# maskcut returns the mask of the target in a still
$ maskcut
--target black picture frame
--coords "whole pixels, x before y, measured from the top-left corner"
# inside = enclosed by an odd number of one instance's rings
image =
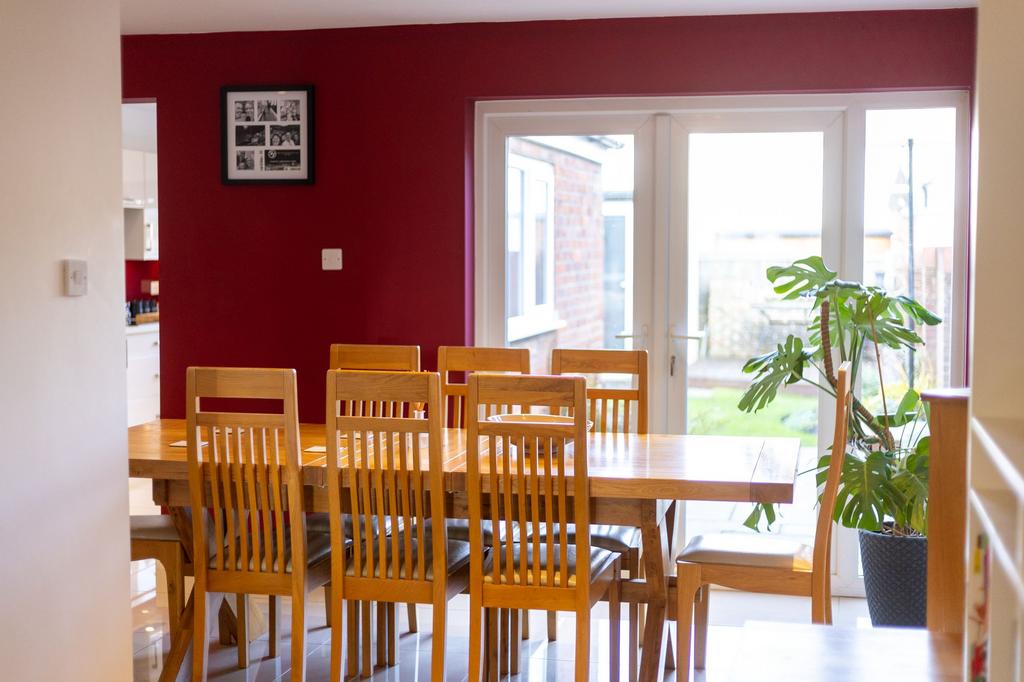
[[[315,103],[314,86],[306,84],[294,85],[224,85],[220,92],[221,138],[221,182],[226,185],[309,185],[315,183]]]

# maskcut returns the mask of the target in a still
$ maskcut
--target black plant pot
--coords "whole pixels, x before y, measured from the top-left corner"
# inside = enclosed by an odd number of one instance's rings
[[[859,530],[859,541],[864,574],[865,588],[871,620],[874,626],[903,626],[922,627],[926,625],[927,538],[922,536],[915,537],[897,536],[876,532]]]

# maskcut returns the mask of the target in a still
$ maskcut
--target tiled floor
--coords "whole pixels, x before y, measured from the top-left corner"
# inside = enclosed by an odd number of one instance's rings
[[[708,670],[693,679],[714,682],[728,680],[731,653],[738,644],[742,625],[747,619],[795,622],[808,622],[809,602],[801,598],[748,594],[718,590],[712,592]],[[157,680],[169,643],[162,569],[146,560],[132,565],[134,676],[136,682]],[[574,616],[567,614],[559,615],[559,641],[548,643],[545,636],[544,613],[532,612],[531,617],[532,639],[524,644],[522,680],[570,679],[573,671],[574,637]],[[252,665],[246,670],[237,670],[236,648],[212,644],[210,652],[210,679],[222,682],[269,682],[288,679],[290,656],[288,601],[284,600],[284,631],[281,656],[274,659],[265,658],[267,651],[266,636],[252,644]],[[399,641],[399,663],[396,668],[377,671],[373,680],[428,680],[430,665],[430,607],[419,607],[420,634],[403,634]],[[328,679],[330,644],[330,631],[325,626],[323,595],[319,590],[312,594],[308,612],[309,630],[307,645],[308,681],[315,682]],[[448,680],[464,680],[468,656],[468,597],[461,596],[451,602],[447,646]],[[597,605],[592,622],[592,680],[608,680],[608,620],[605,605]],[[863,627],[869,627],[866,607],[862,599],[834,598],[835,623]],[[406,632],[404,608],[399,608],[400,632]],[[257,598],[256,603],[266,612],[266,601]],[[623,619],[622,636],[626,634],[626,623]]]
[[[697,682],[725,682],[728,678],[733,653],[739,645],[742,625],[747,619],[806,623],[809,619],[809,599],[742,593],[715,589],[711,599],[708,670],[692,677]],[[132,563],[132,587],[134,678],[138,682],[157,681],[169,644],[166,601],[162,568],[152,560]],[[524,644],[521,680],[545,680],[572,679],[573,671],[575,617],[567,613],[559,616],[559,640],[547,643],[545,613],[531,612],[532,639]],[[220,682],[269,682],[287,680],[290,662],[289,601],[284,599],[281,656],[268,659],[266,636],[251,645],[252,664],[245,670],[238,670],[236,649],[213,643],[210,650],[210,680]],[[377,670],[373,680],[430,680],[430,607],[419,607],[420,634],[407,633],[404,607],[398,609],[400,626],[399,663],[395,668]],[[328,680],[331,631],[325,626],[323,594],[319,589],[311,594],[308,615],[307,657],[309,682]],[[468,597],[459,596],[449,604],[449,630],[446,649],[449,680],[465,680],[468,655]],[[608,622],[606,605],[598,604],[592,617],[591,680],[608,680]],[[834,598],[834,622],[846,626],[870,627],[864,599]],[[148,486],[132,482],[132,513],[153,513]],[[255,598],[255,603],[266,613],[266,599]],[[623,619],[622,628],[623,644],[628,624]],[[621,679],[626,680],[624,659]],[[674,680],[674,674],[668,673],[665,680]]]

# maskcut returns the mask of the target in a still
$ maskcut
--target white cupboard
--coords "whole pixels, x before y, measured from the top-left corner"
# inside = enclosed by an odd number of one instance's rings
[[[126,328],[127,384],[127,418],[128,426],[139,424],[159,418],[160,404],[160,363],[159,324],[145,324]]]

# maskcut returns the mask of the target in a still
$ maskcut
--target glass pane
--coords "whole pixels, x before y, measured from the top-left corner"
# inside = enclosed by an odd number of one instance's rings
[[[801,335],[810,318],[807,300],[780,301],[765,276],[766,268],[821,253],[824,134],[817,132],[691,134],[689,138],[689,272],[688,307],[689,333],[701,337],[688,342],[687,431],[694,434],[797,437],[801,442],[801,471],[811,465],[817,457],[817,394],[811,385],[791,385],[763,410],[747,415],[736,407],[752,376],[741,372],[747,359],[771,350],[791,333]],[[740,531],[751,505],[692,502],[687,504],[687,536],[718,531]],[[787,505],[774,531],[803,538],[812,537],[816,515],[813,477],[805,476],[799,482],[794,505]]]
[[[509,137],[507,159],[510,188],[513,173],[521,173],[515,183],[523,188],[522,206],[529,207],[525,231],[521,213],[516,215],[510,199],[506,218],[507,250],[506,296],[522,288],[525,305],[507,307],[506,341],[509,346],[530,348],[532,371],[542,373],[550,370],[550,353],[553,348],[629,348],[630,340],[622,337],[631,332],[633,304],[632,256],[633,228],[633,135],[582,135]],[[593,377],[594,385],[628,384],[622,377]],[[521,252],[514,252],[512,234],[522,232]]]
[[[506,259],[507,284],[506,291],[506,306],[509,315],[516,316],[521,314],[522,304],[521,276],[522,260],[523,220],[523,181],[524,171],[519,168],[509,167],[507,177],[507,236]]]
[[[535,261],[534,267],[535,289],[535,305],[542,305],[548,302],[548,279],[550,275],[548,264],[548,230],[550,218],[549,207],[549,183],[545,180],[535,180],[532,196],[533,202],[533,213],[535,229],[534,241]]]
[[[954,210],[956,114],[953,108],[868,111],[866,115],[864,280],[869,283],[916,299],[945,321],[940,325],[916,330],[926,343],[916,354],[882,349],[882,371],[889,410],[893,410],[906,390],[952,385],[951,366]],[[880,414],[883,405],[873,346],[865,349],[862,394],[868,407]]]

